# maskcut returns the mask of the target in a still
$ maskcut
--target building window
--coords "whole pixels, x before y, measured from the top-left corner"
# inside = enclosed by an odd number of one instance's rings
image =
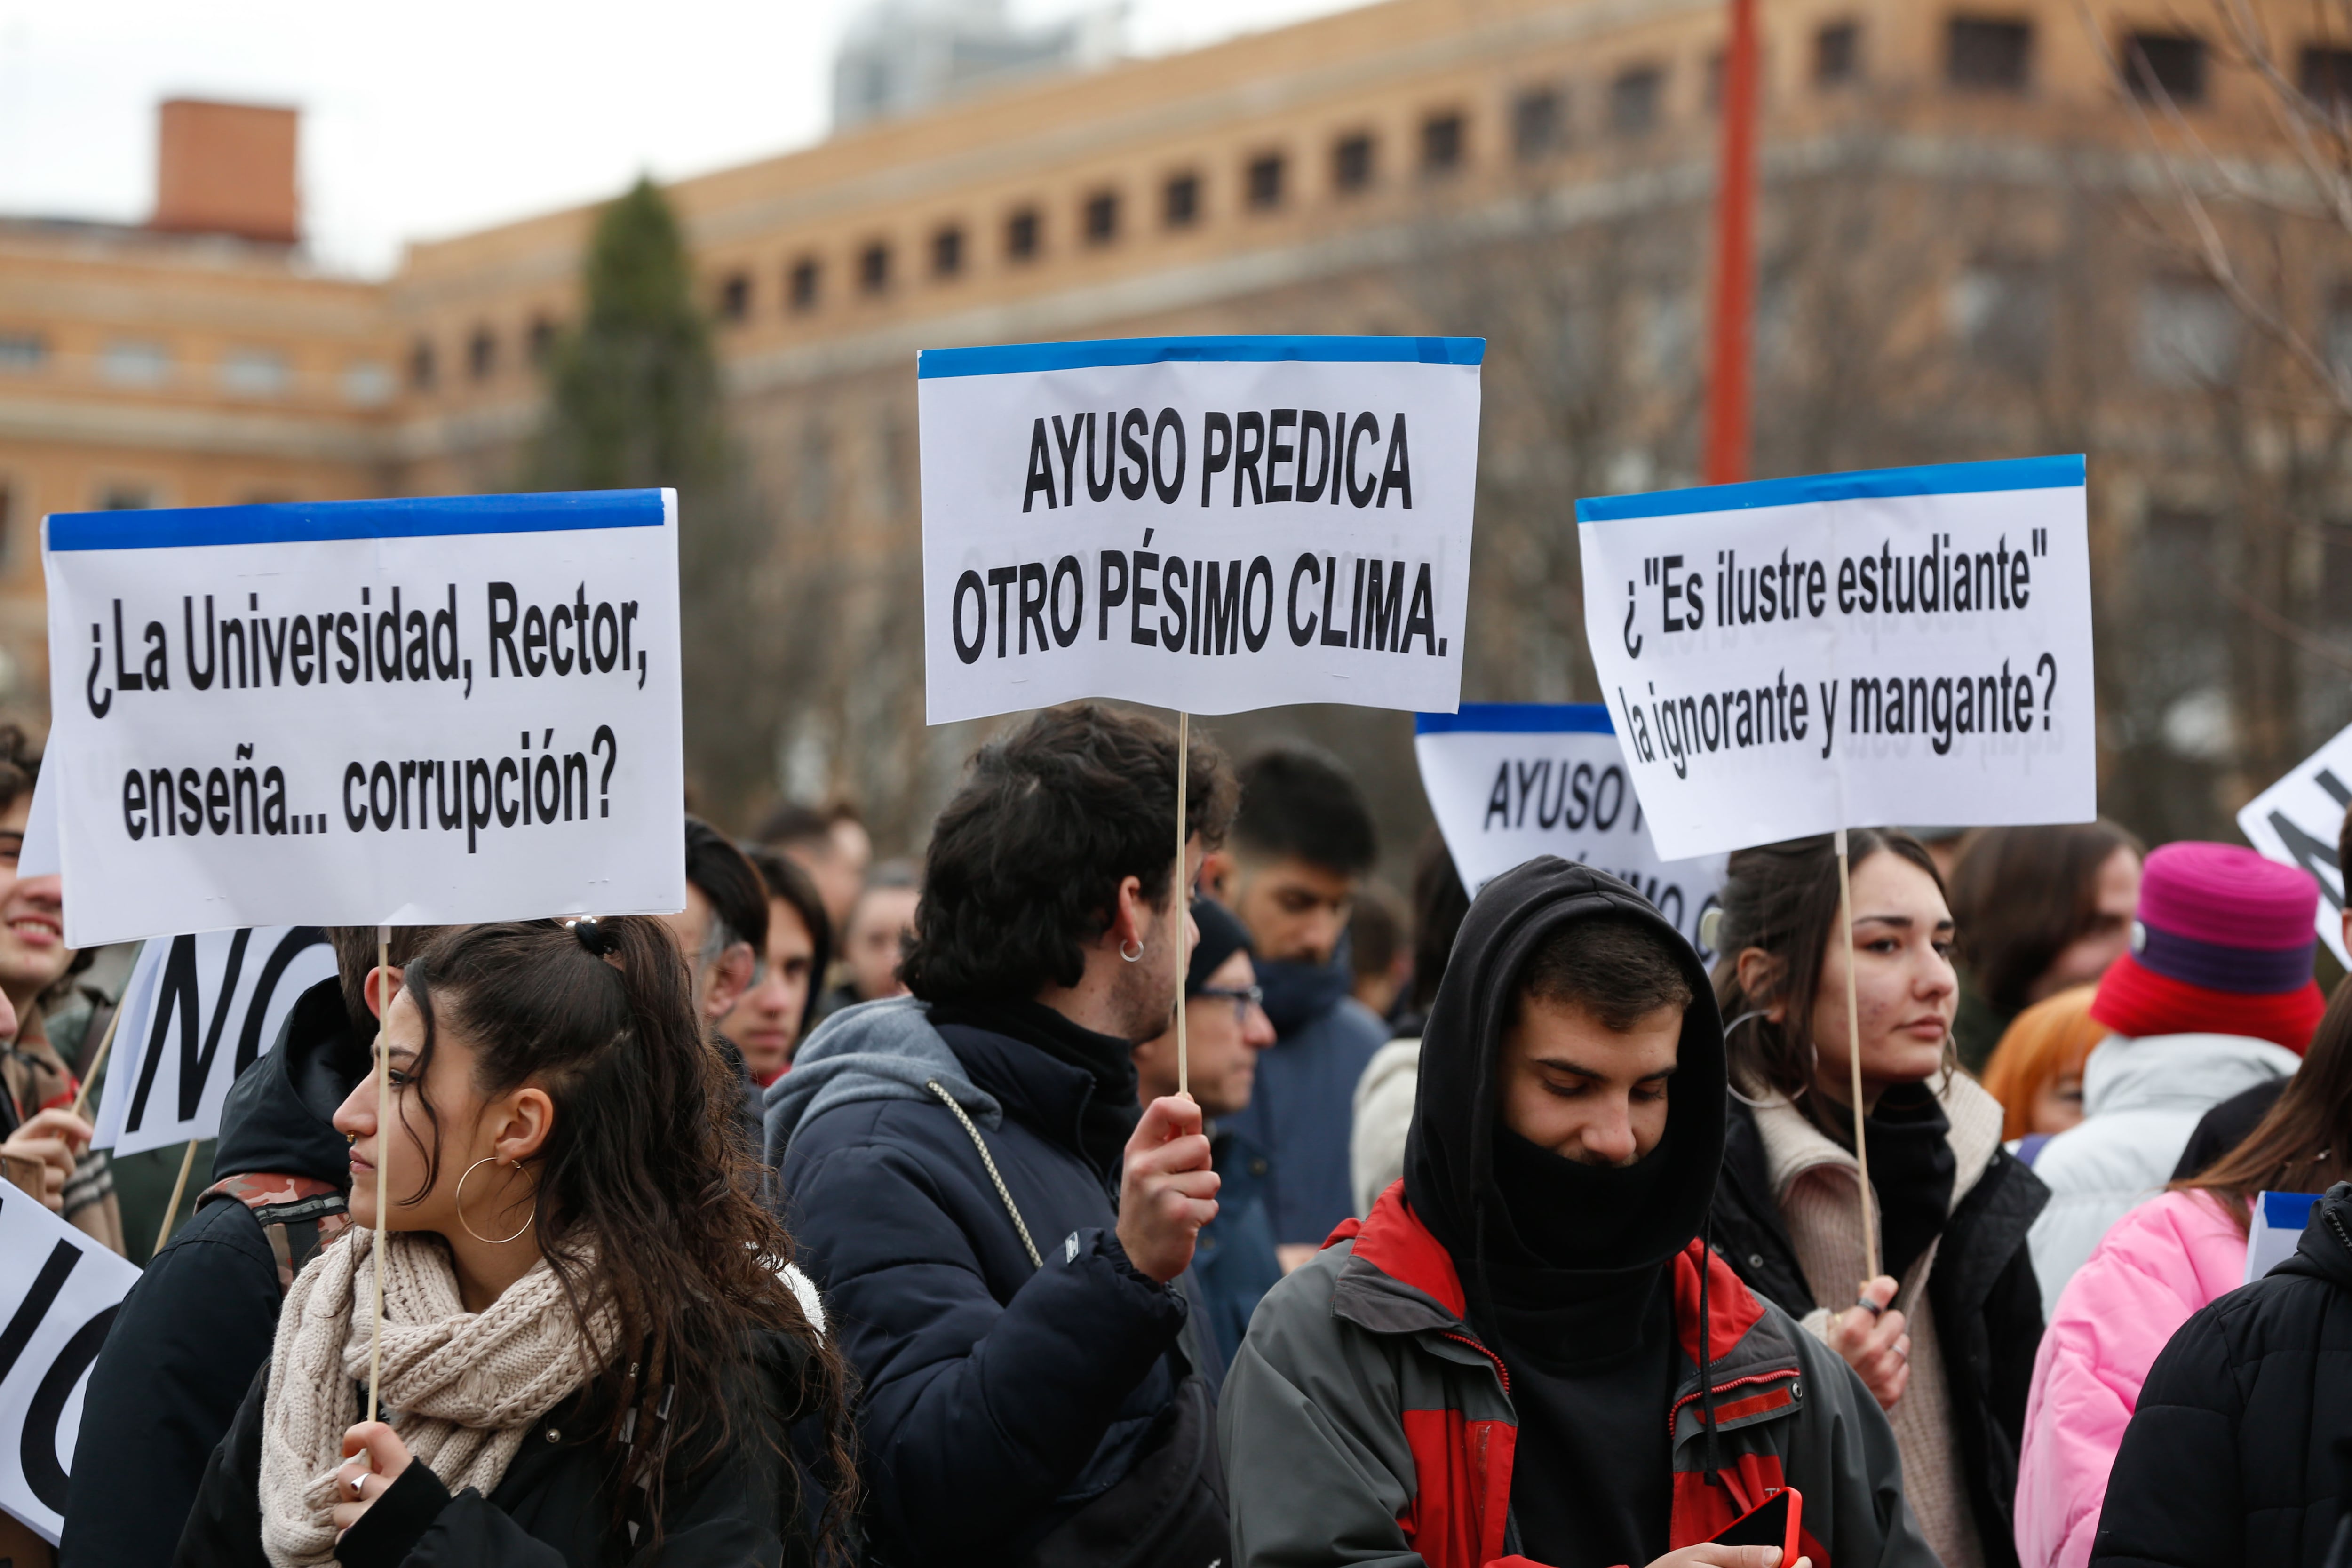
[[[2131,91],[2146,100],[2163,98],[2182,105],[2200,103],[2204,99],[2206,52],[2202,40],[2191,35],[2136,33],[2126,36],[2118,53]]]
[[[2012,262],[1985,261],[1965,268],[1954,281],[1948,300],[1948,318],[1955,339],[1969,360],[1985,369],[2030,377],[2046,365],[2053,314],[2052,287],[2046,271],[2038,266]]]
[[[955,277],[962,271],[964,261],[964,232],[959,225],[946,225],[934,231],[930,246],[931,270],[934,277],[942,279]]]
[[[252,397],[276,397],[285,395],[292,379],[286,358],[277,351],[255,348],[232,349],[224,356],[219,368],[219,383],[224,391],[235,395]]]
[[[2142,289],[2134,358],[2140,374],[2154,384],[2180,390],[2227,384],[2237,374],[2242,324],[2233,306],[2219,285],[2200,277],[2154,279]]]
[[[720,284],[717,311],[721,320],[730,323],[740,323],[749,318],[751,302],[751,280],[747,273],[739,272],[729,275]]]
[[[2331,113],[2342,111],[2352,100],[2352,49],[2322,46],[2309,46],[2301,50],[2298,79],[2303,93],[2315,103]],[[0,343],[0,363],[5,363],[5,343]]]
[[[408,370],[411,387],[419,392],[430,391],[435,387],[437,378],[437,366],[435,348],[431,340],[420,336],[414,341],[409,356]]]
[[[163,343],[146,340],[119,340],[107,345],[101,359],[101,373],[105,380],[118,384],[134,386],[157,386],[169,379],[172,357]]]
[[[380,362],[362,361],[346,365],[341,377],[341,392],[346,402],[362,406],[378,406],[388,401],[393,395],[394,380],[392,369]]]
[[[790,310],[795,313],[806,313],[814,310],[820,301],[822,270],[820,262],[814,258],[804,257],[794,260],[788,272],[786,291]]]
[[[1360,132],[1344,136],[1334,144],[1332,175],[1334,190],[1345,194],[1360,192],[1370,186],[1373,179],[1375,158],[1375,142],[1370,133]]]
[[[47,347],[46,337],[37,331],[0,331],[0,373],[26,373],[39,370],[47,360]]]
[[[152,486],[140,481],[110,481],[100,488],[97,500],[97,510],[149,510],[155,505],[155,491]]]
[[[553,357],[558,333],[556,323],[548,316],[536,316],[529,324],[526,334],[526,350],[530,363],[534,368],[544,369]]]
[[[1826,89],[1851,84],[1862,79],[1860,24],[1851,20],[1826,24],[1818,29],[1814,41],[1813,76],[1816,86]]]
[[[1279,208],[1284,199],[1285,158],[1280,153],[1267,153],[1253,158],[1245,167],[1245,188],[1247,203],[1252,209],[1263,211]]]
[[[1443,176],[1459,169],[1465,158],[1465,132],[1464,117],[1456,110],[1430,115],[1423,121],[1421,141],[1422,168],[1424,174]]]
[[[1163,185],[1162,215],[1164,226],[1177,228],[1189,226],[1198,220],[1201,211],[1201,179],[1197,174],[1188,172],[1170,176]]]
[[[1622,136],[1642,136],[1654,131],[1659,123],[1664,78],[1663,69],[1654,66],[1641,66],[1622,70],[1611,84],[1609,94],[1609,126],[1613,133]]]
[[[887,292],[890,283],[891,254],[887,243],[878,240],[868,243],[860,252],[858,265],[858,279],[861,291],[870,297]]]
[[[1954,87],[1976,90],[2022,91],[2029,86],[2033,32],[2030,21],[1965,16],[1952,17],[1948,30],[1947,80]]]
[[[467,351],[467,366],[469,378],[476,383],[488,382],[497,371],[497,338],[487,326],[480,326],[469,336]]]
[[[1512,113],[1514,155],[1522,162],[1533,162],[1556,153],[1568,144],[1565,93],[1556,87],[1545,86],[1522,89],[1513,100]]]
[[[1042,248],[1042,220],[1040,213],[1034,207],[1023,207],[1014,211],[1007,219],[1005,232],[1005,250],[1009,258],[1018,263],[1035,259]]]
[[[1104,191],[1090,195],[1085,202],[1082,214],[1083,235],[1087,243],[1093,246],[1106,245],[1116,239],[1118,228],[1119,199],[1117,192]]]

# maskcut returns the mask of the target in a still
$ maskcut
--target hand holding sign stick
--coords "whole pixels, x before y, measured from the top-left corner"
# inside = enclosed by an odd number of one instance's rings
[[[375,985],[379,1027],[375,1044],[377,1105],[377,1131],[375,1162],[375,1225],[373,1228],[373,1301],[366,1421],[372,1423],[377,1420],[380,1385],[383,1317],[389,1194],[389,1151],[391,1143],[391,1106],[389,1093],[389,1042],[386,1026],[391,1000],[389,951],[390,925],[379,924],[379,947]]]
[[[1840,889],[1839,916],[1845,952],[1844,984],[1847,1006],[1852,1115],[1865,1255],[1864,1291],[1880,1274],[1879,1235],[1869,1169],[1864,1124],[1865,1121],[1861,1061],[1862,1051],[1853,935],[1854,916],[1846,827],[1836,828],[1834,839]]]

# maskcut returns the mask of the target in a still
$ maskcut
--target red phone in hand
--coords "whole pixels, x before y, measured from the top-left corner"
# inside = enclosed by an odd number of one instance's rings
[[[1793,1568],[1801,1554],[1802,1496],[1797,1488],[1782,1488],[1760,1505],[1738,1518],[1712,1539],[1721,1544],[1780,1546],[1782,1550],[1781,1568]]]

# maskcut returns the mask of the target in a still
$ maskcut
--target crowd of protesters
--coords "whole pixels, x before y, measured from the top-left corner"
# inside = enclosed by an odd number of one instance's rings
[[[1335,758],[1289,743],[1232,763],[1145,716],[1083,704],[1040,713],[980,748],[915,861],[881,860],[854,809],[781,806],[742,841],[687,816],[681,913],[427,929],[331,931],[338,973],[298,998],[273,1047],[236,1079],[193,1197],[171,1224],[144,1163],[95,1152],[84,1084],[112,1004],[64,940],[60,879],[16,876],[38,751],[0,727],[0,1175],[110,1248],[143,1260],[141,1228],[169,1235],[121,1308],[81,1395],[60,1563],[923,1564],[1785,1568],[1774,1548],[1712,1542],[1783,1487],[1800,1493],[1798,1554],[1831,1566],[2352,1563],[2352,982],[2326,999],[2314,980],[2318,882],[2239,847],[2142,844],[2114,825],[1851,833],[1848,895],[1827,837],[1738,852],[1696,947],[1623,882],[1549,857],[1469,889],[1433,829],[1391,891],[1370,802]],[[2291,1259],[2249,1283],[2249,1215],[2263,1192],[2322,1194]],[[0,1562],[47,1563],[48,1549],[0,1515]],[[382,1409],[368,1411],[380,1265]]]

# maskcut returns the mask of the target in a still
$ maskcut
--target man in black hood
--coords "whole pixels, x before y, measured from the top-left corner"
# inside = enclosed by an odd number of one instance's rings
[[[1701,1237],[1721,1156],[1727,1088],[1721,1029],[1705,973],[1690,948],[1639,894],[1606,874],[1545,857],[1496,879],[1471,907],[1427,1023],[1403,1179],[1263,1302],[1224,1386],[1219,1413],[1238,1563],[1425,1563],[1428,1568],[1480,1568],[1506,1556],[1566,1568],[1664,1563],[1771,1568],[1776,1553],[1707,1544],[1730,1522],[1788,1486],[1802,1493],[1803,1547],[1816,1563],[1932,1564],[1903,1500],[1894,1440],[1883,1415],[1843,1361],[1742,1286]]]
[[[89,1378],[69,1481],[59,1564],[157,1564],[171,1561],[206,1463],[271,1351],[282,1297],[296,1273],[348,1224],[349,1142],[331,1125],[333,1111],[369,1069],[381,998],[371,980],[378,952],[375,927],[330,930],[341,973],[301,993],[272,1047],[239,1075],[225,1099],[214,1168],[220,1179],[197,1197],[194,1213],[127,1296]],[[389,982],[396,989],[403,966],[446,927],[394,928]]]

